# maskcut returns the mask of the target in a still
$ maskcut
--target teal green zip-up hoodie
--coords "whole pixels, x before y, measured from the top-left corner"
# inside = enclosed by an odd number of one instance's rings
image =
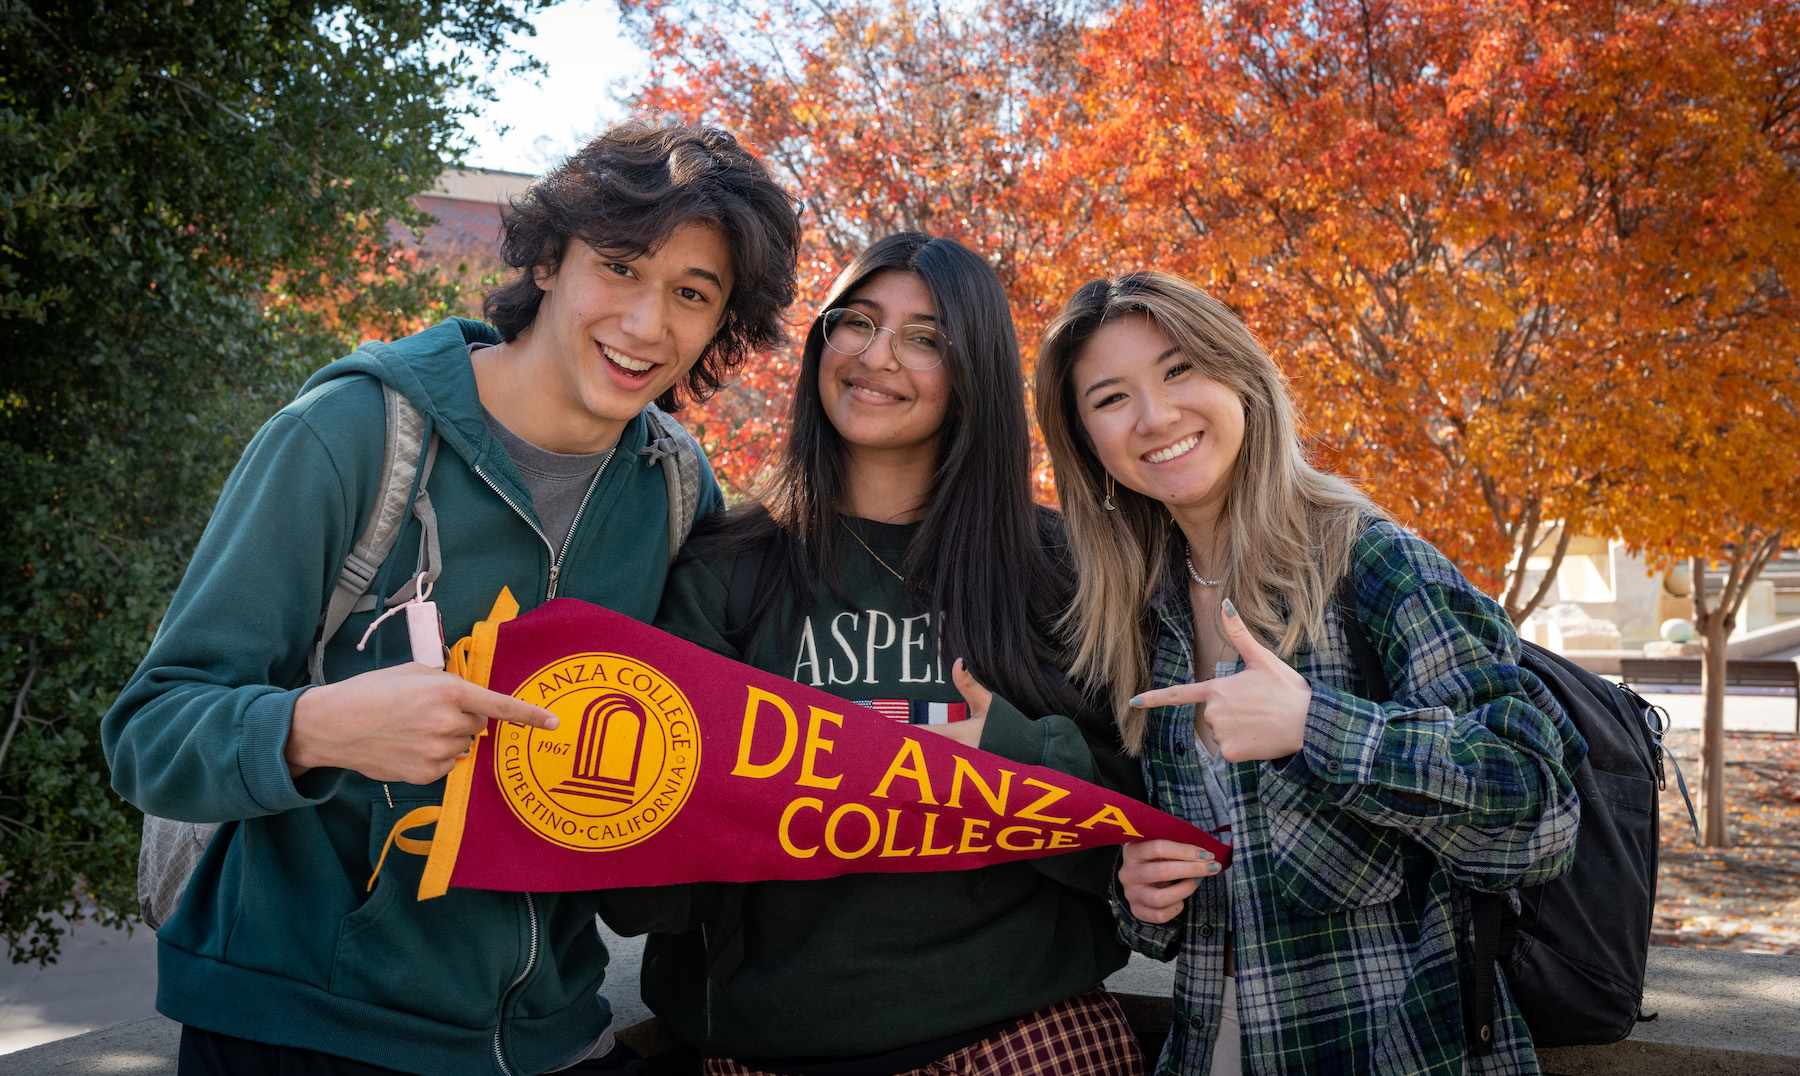
[[[176,913],[159,932],[158,1009],[176,1021],[261,1042],[310,1048],[412,1073],[537,1073],[560,1065],[591,1043],[609,1023],[608,1003],[597,996],[608,955],[594,925],[600,894],[527,895],[458,890],[424,903],[415,900],[423,857],[391,852],[372,894],[365,889],[393,823],[414,807],[441,802],[444,784],[386,786],[347,771],[315,769],[291,780],[282,754],[321,609],[378,496],[385,423],[381,381],[401,391],[427,418],[442,443],[427,485],[438,517],[444,566],[433,591],[450,641],[465,636],[506,586],[526,611],[553,596],[577,597],[649,622],[659,605],[668,561],[667,490],[662,470],[638,453],[647,443],[647,417],[633,418],[589,494],[561,551],[549,548],[520,474],[484,421],[467,345],[499,342],[491,326],[455,318],[391,345],[369,345],[320,371],[254,438],[230,478],[148,654],[102,725],[115,790],[146,812],[181,820],[223,822]],[[359,653],[354,646],[377,613],[353,614],[325,650],[328,681],[410,660],[405,618],[389,618]],[[414,572],[421,528],[410,518],[371,589],[385,597]],[[715,510],[722,499],[708,471],[698,511]]]

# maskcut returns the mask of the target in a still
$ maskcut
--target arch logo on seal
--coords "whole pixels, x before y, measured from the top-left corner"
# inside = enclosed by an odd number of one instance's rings
[[[506,802],[521,822],[550,842],[576,850],[599,851],[628,847],[647,839],[674,818],[688,798],[698,772],[701,743],[690,702],[670,679],[642,661],[611,653],[583,653],[560,658],[523,681],[513,695],[557,714],[560,726],[550,731],[511,722],[500,722],[494,751],[496,776]]]

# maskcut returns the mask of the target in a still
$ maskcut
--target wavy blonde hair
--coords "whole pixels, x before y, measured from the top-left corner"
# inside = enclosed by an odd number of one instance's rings
[[[1127,317],[1147,316],[1201,373],[1233,390],[1245,406],[1245,429],[1222,514],[1228,538],[1223,593],[1233,599],[1247,626],[1285,658],[1323,631],[1325,613],[1369,515],[1384,515],[1351,483],[1316,469],[1305,459],[1284,377],[1248,328],[1225,306],[1182,277],[1158,272],[1138,272],[1082,285],[1048,327],[1037,363],[1034,406],[1051,459],[1079,580],[1076,599],[1057,625],[1074,657],[1074,674],[1110,697],[1123,742],[1133,756],[1142,751],[1147,714],[1126,702],[1149,685],[1149,602],[1168,570],[1165,554],[1175,526],[1162,503],[1119,485],[1111,494],[1117,511],[1104,509],[1107,475],[1093,448],[1076,402],[1072,371],[1085,346],[1103,327]]]

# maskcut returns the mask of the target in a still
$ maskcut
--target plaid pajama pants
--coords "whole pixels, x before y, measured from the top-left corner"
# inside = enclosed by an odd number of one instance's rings
[[[1136,1038],[1116,1000],[1101,987],[1033,1012],[985,1039],[899,1076],[1145,1076],[1146,1066]],[[705,1076],[776,1076],[728,1058],[706,1058],[702,1070]]]

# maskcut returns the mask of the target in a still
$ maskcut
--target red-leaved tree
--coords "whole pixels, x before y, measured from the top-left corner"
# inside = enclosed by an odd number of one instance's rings
[[[756,150],[803,202],[802,298],[795,308],[794,329],[803,336],[831,282],[850,257],[874,240],[898,230],[922,230],[959,240],[987,257],[1028,314],[1040,306],[1015,288],[1022,266],[1046,256],[1046,236],[1056,223],[1016,209],[1021,174],[1042,156],[1026,104],[1072,78],[1082,5],[1049,6],[1013,0],[955,9],[913,0],[819,4],[805,2],[697,4],[652,0],[627,7],[626,20],[651,53],[651,71],[634,104],[652,114],[722,125]],[[798,361],[792,351],[752,364],[733,387],[697,410],[692,421],[727,486],[746,491],[778,442]]]
[[[1770,44],[1781,0],[1765,4],[1584,1],[1548,6],[1521,0],[1246,0],[1221,5],[1152,0],[1122,9],[1090,35],[1078,92],[1046,95],[1037,114],[1041,139],[1055,149],[1029,181],[1069,236],[1053,261],[1032,265],[1031,290],[1055,295],[1094,271],[1153,266],[1188,274],[1238,308],[1289,372],[1322,456],[1352,474],[1498,596],[1518,621],[1542,600],[1572,534],[1610,526],[1613,476],[1648,449],[1622,436],[1615,416],[1653,407],[1669,385],[1670,339],[1702,337],[1751,349],[1786,312],[1796,268],[1792,155],[1779,149],[1794,101],[1792,57]],[[1550,573],[1528,588],[1526,558],[1560,522]],[[1687,347],[1678,362],[1706,364],[1720,351]]]

